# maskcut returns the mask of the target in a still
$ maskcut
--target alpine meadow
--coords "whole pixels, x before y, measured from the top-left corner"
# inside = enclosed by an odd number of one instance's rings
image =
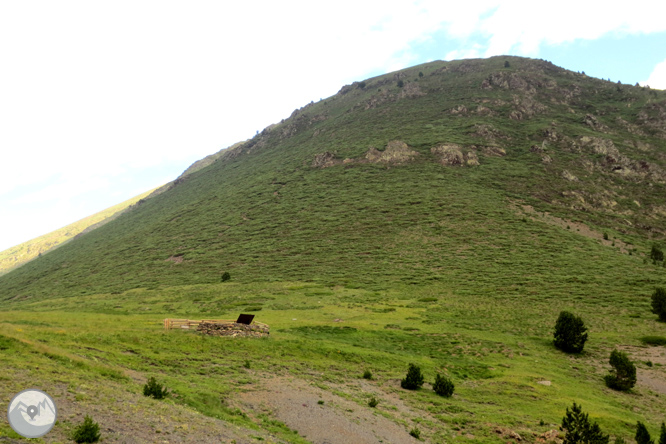
[[[638,421],[655,437],[666,418],[666,325],[653,307],[666,284],[666,91],[596,79],[537,59],[502,56],[493,58],[428,63],[343,86],[336,95],[308,104],[250,139],[201,160],[180,177],[103,224],[0,276],[0,397],[7,402],[23,388],[36,387],[52,395],[58,406],[58,422],[49,434],[32,442],[69,442],[87,415],[98,424],[102,442],[234,443],[495,443],[518,442],[561,443],[564,439],[563,418],[574,402],[611,438],[633,442]],[[219,336],[192,329],[164,329],[164,319],[235,320],[241,312],[270,327],[270,334],[259,337]],[[624,391],[607,386],[611,353],[636,367],[635,385]],[[558,342],[580,329],[575,347],[554,346],[555,323],[564,330]],[[0,442],[24,442],[2,416]]]

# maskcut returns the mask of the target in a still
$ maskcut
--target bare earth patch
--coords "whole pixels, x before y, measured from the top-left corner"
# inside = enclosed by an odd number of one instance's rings
[[[619,239],[611,240],[607,240],[603,238],[603,233],[594,230],[585,224],[564,219],[554,216],[547,212],[543,213],[536,211],[531,205],[523,205],[511,201],[511,205],[519,216],[528,215],[534,221],[539,221],[551,225],[557,226],[561,228],[571,230],[573,233],[600,241],[604,246],[613,246],[619,249],[623,253],[629,253],[629,245]]]
[[[58,423],[43,439],[45,443],[59,443],[70,442],[68,435],[73,427],[83,422],[85,415],[89,415],[99,424],[103,442],[108,444],[187,443],[218,444],[235,442],[239,444],[258,442],[284,442],[264,432],[245,429],[201,414],[187,407],[176,404],[169,400],[159,401],[148,398],[139,393],[132,393],[110,381],[104,381],[105,388],[100,389],[94,382],[72,386],[66,383],[57,381],[58,377],[50,380],[44,379],[39,372],[24,372],[12,369],[5,369],[5,376],[9,377],[0,386],[0,399],[7,402],[17,393],[27,387],[37,387],[52,396],[58,409]],[[5,414],[0,417],[0,425],[9,428]],[[0,439],[0,443],[26,442]],[[133,374],[133,379],[145,379]],[[253,436],[261,437],[262,441],[253,438]]]
[[[265,375],[259,384],[260,389],[244,392],[238,396],[238,405],[242,410],[269,413],[308,440],[316,444],[366,444],[385,442],[397,444],[404,443],[413,444],[419,442],[409,435],[406,429],[378,413],[373,409],[309,384],[304,381],[290,377]],[[381,402],[377,409],[381,408]]]

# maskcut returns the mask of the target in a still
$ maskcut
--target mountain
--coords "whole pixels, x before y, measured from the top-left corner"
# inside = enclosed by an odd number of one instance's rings
[[[222,152],[210,165],[175,181],[171,188],[133,211],[1,279],[0,291],[4,298],[35,297],[119,291],[140,287],[217,282],[223,270],[243,281],[294,279],[338,283],[450,279],[437,270],[451,269],[456,249],[478,247],[487,242],[487,230],[497,231],[498,238],[516,237],[512,217],[524,207],[590,226],[599,233],[606,232],[627,252],[645,253],[649,241],[664,239],[666,210],[663,199],[666,176],[666,92],[610,82],[565,70],[545,61],[510,57],[496,57],[488,59],[430,63],[347,85],[334,96],[294,111],[292,115],[246,142]],[[453,242],[448,235],[472,220],[477,222]]]
[[[151,190],[128,200],[49,233],[18,245],[12,247],[0,252],[0,275],[4,274],[35,258],[40,256],[66,242],[80,234],[85,233],[105,224],[117,217],[137,202],[154,192],[156,190]]]
[[[664,241],[666,216],[666,92],[588,77],[544,61],[506,56],[487,59],[429,63],[343,86],[336,95],[307,105],[248,140],[212,155],[111,221],[0,277],[0,356],[8,384],[0,384],[0,397],[8,398],[22,386],[38,386],[61,403],[69,418],[93,414],[108,442],[220,442],[329,443],[424,442],[560,442],[562,418],[574,401],[613,439],[634,437],[637,420],[656,431],[666,410],[666,326],[652,313],[651,296],[657,287],[666,287],[666,269],[656,253]],[[164,330],[164,319],[233,320],[241,313],[252,313],[271,330],[267,338],[216,337],[184,329]],[[553,347],[554,324],[564,310],[582,318],[589,337],[581,354],[568,354]],[[637,383],[628,393],[611,390],[604,381],[612,351],[624,351],[637,368]],[[167,402],[143,397],[143,386],[151,377],[169,389]],[[426,384],[414,391],[401,388],[410,364],[420,367]],[[437,374],[452,380],[454,396],[441,397],[431,389]],[[62,422],[49,433],[65,442],[72,425]]]

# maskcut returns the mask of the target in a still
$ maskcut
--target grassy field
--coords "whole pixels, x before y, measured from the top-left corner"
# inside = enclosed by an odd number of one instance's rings
[[[637,419],[656,429],[666,410],[666,394],[640,384],[630,393],[619,393],[606,388],[602,380],[610,352],[618,346],[628,350],[639,368],[656,378],[665,378],[666,368],[660,361],[649,366],[640,356],[664,348],[644,346],[639,338],[649,335],[666,336],[666,326],[649,313],[649,297],[645,292],[623,297],[602,292],[547,297],[517,288],[513,293],[493,294],[471,281],[467,291],[456,291],[444,285],[400,286],[378,291],[301,283],[245,284],[231,283],[191,286],[92,296],[83,301],[70,298],[25,304],[0,314],[1,348],[5,369],[1,397],[7,401],[12,393],[37,380],[44,389],[62,386],[74,398],[68,414],[84,414],[92,405],[112,408],[120,416],[124,410],[113,403],[127,393],[141,393],[141,382],[153,375],[174,393],[167,401],[245,428],[262,430],[278,442],[299,442],[288,426],[273,421],[271,428],[255,412],[243,411],[235,402],[237,393],[252,389],[264,374],[293,376],[358,403],[358,409],[367,409],[368,394],[352,389],[366,369],[371,371],[381,399],[376,411],[409,429],[417,425],[427,442],[447,442],[457,437],[472,442],[501,442],[497,427],[509,428],[529,440],[558,426],[566,408],[575,400],[599,422],[605,432],[630,439]],[[166,317],[235,318],[239,312],[251,312],[272,328],[269,339],[237,339],[202,336],[190,331],[163,331],[162,320]],[[590,329],[590,340],[581,356],[569,356],[552,347],[552,330],[559,311],[567,309],[581,315]],[[438,371],[452,378],[457,388],[452,399],[441,398],[426,387],[414,393],[400,389],[396,381],[404,377],[409,362],[419,364],[430,384]],[[418,414],[405,418],[386,399],[396,394]],[[64,434],[73,424],[64,420],[55,429]],[[6,425],[0,433],[9,433]]]

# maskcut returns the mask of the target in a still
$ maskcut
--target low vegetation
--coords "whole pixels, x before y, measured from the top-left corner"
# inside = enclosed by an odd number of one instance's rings
[[[72,433],[72,440],[79,444],[84,443],[94,443],[99,441],[101,437],[100,428],[98,423],[94,422],[90,416],[86,415],[84,421],[80,425],[76,427]]]

